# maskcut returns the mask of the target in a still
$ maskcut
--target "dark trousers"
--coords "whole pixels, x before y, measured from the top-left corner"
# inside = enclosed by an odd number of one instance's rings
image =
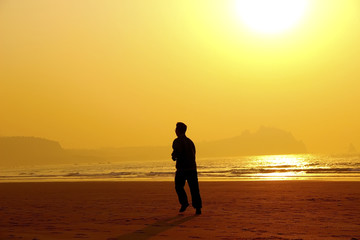
[[[200,196],[197,172],[196,170],[177,170],[175,177],[175,187],[178,197],[179,201],[181,205],[188,205],[188,199],[185,191],[184,188],[186,181],[187,180],[190,190],[192,199],[192,206],[195,208],[202,208],[202,201]]]

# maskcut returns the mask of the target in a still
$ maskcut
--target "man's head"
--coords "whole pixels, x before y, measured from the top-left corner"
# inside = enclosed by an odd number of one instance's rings
[[[177,136],[180,136],[185,135],[186,129],[187,131],[187,126],[183,123],[182,122],[178,122],[176,125],[176,127],[175,131]]]

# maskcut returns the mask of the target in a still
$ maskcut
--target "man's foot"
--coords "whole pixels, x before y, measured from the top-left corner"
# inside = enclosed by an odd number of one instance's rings
[[[197,208],[196,211],[196,215],[200,215],[201,213],[201,208]]]
[[[179,211],[180,212],[184,212],[187,208],[189,205],[190,204],[185,204],[187,205],[182,205]]]

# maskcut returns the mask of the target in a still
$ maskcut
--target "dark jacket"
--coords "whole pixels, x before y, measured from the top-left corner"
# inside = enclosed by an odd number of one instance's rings
[[[175,162],[176,160],[176,169],[179,170],[196,170],[195,152],[196,154],[195,146],[191,139],[188,138],[184,135],[175,139],[173,142],[172,149],[173,147],[172,158]]]

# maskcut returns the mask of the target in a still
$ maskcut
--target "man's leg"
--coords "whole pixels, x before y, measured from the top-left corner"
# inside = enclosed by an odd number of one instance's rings
[[[202,202],[199,190],[199,186],[198,181],[197,172],[195,169],[194,171],[190,171],[187,178],[191,194],[192,198],[192,206],[197,209],[201,209],[202,207]]]
[[[175,188],[178,196],[179,202],[181,205],[181,206],[186,208],[189,205],[187,196],[185,191],[184,188],[186,180],[186,179],[183,173],[178,171],[177,171],[175,175]]]

